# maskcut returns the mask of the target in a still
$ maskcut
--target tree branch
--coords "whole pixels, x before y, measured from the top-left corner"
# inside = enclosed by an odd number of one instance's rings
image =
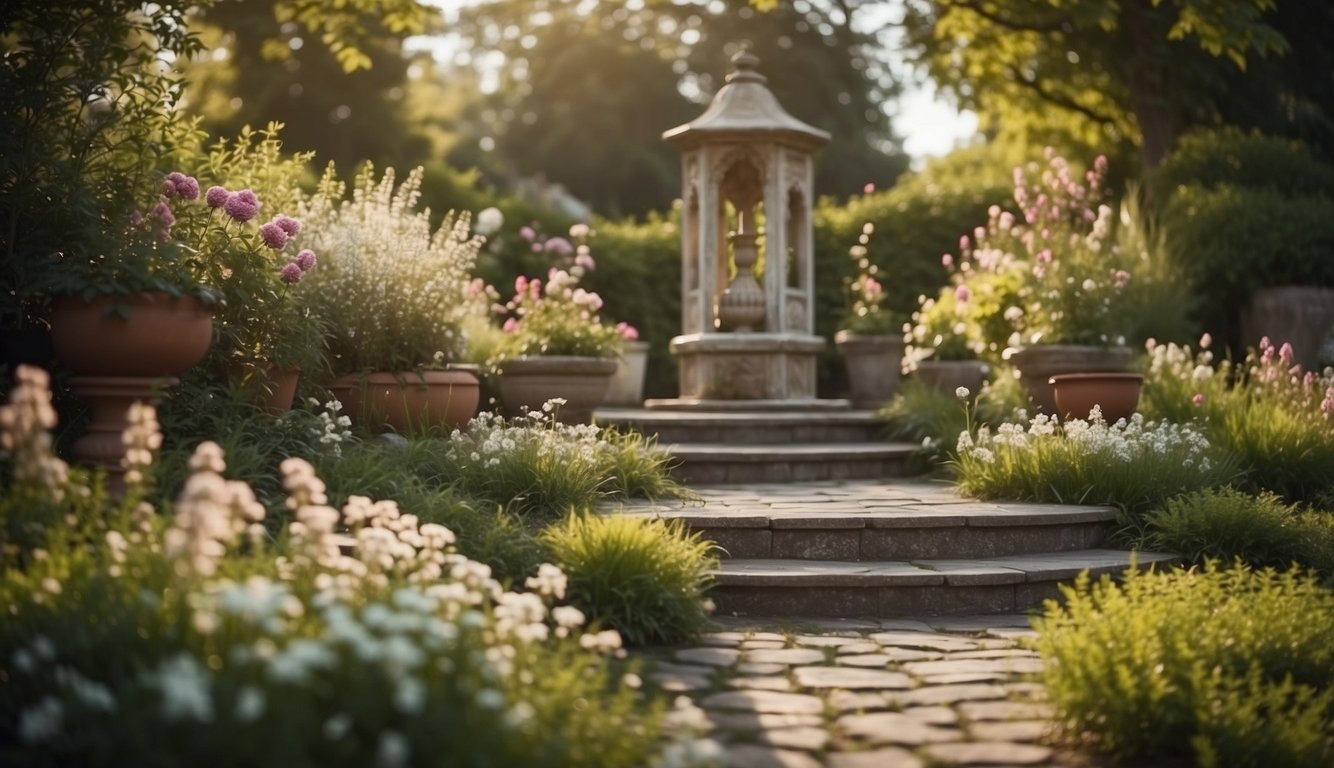
[[[1040,81],[1024,77],[1018,69],[1012,65],[1007,68],[1014,81],[1036,94],[1039,98],[1056,106],[1079,113],[1100,124],[1112,124],[1116,121],[1110,116],[1100,113],[1069,98],[1055,93],[1044,87]]]
[[[1050,21],[1022,21],[1006,17],[997,12],[988,10],[977,0],[945,0],[946,10],[953,8],[959,8],[971,11],[992,23],[1011,30],[1020,31],[1043,32],[1061,32],[1070,21],[1069,17],[1059,17]]]

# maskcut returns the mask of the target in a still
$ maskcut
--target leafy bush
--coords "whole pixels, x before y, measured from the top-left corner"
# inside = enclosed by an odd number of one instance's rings
[[[1149,514],[1146,519],[1146,547],[1153,550],[1180,553],[1190,563],[1201,564],[1210,559],[1229,561],[1239,559],[1255,567],[1286,568],[1296,564],[1328,577],[1334,575],[1334,514],[1302,511],[1286,504],[1272,494],[1255,496],[1230,489],[1206,489],[1169,500],[1164,507]]]
[[[703,625],[709,608],[704,596],[711,582],[710,572],[718,567],[713,544],[688,531],[680,521],[571,513],[562,525],[550,527],[545,534],[555,561],[569,573],[568,599],[571,603],[617,631],[631,644],[668,643],[687,639]]]
[[[1334,757],[1334,594],[1298,570],[1282,574],[1237,567],[1226,571],[1211,564],[1199,572],[1128,573],[1120,586],[1107,577],[1094,584],[1085,576],[1065,591],[1066,605],[1050,603],[1039,621],[1036,645],[1046,662],[1043,677],[1049,696],[1070,736],[1126,762],[1176,760],[1202,766],[1328,766]]]
[[[585,618],[574,606],[551,606],[565,594],[566,575],[549,564],[524,583],[527,591],[507,591],[483,565],[453,552],[453,532],[400,511],[396,504],[353,495],[340,510],[327,505],[324,485],[301,458],[282,462],[283,483],[293,521],[275,542],[261,526],[265,513],[246,484],[225,479],[223,453],[214,443],[201,443],[190,460],[191,474],[168,520],[140,501],[155,439],[151,408],[136,409],[129,432],[133,450],[124,503],[88,508],[104,491],[51,456],[44,434],[51,420],[45,376],[29,368],[0,420],[15,474],[0,506],[7,546],[0,552],[0,597],[8,608],[0,643],[0,762],[15,766],[227,763],[253,765],[408,765],[445,754],[457,765],[644,765],[659,751],[659,705],[639,694],[637,680],[600,655],[620,648],[616,632],[580,633]],[[12,521],[34,509],[44,514],[15,526]]]
[[[1227,484],[1236,476],[1235,461],[1212,445],[1200,430],[1188,425],[1145,421],[1139,413],[1110,427],[1099,416],[1088,421],[1071,419],[1061,424],[1041,413],[1027,424],[1007,423],[992,429],[986,426],[959,434],[956,463],[959,489],[978,498],[998,498],[1069,504],[1101,504],[1115,506],[1122,512],[1120,523],[1131,531],[1141,528],[1143,515],[1179,493]]]

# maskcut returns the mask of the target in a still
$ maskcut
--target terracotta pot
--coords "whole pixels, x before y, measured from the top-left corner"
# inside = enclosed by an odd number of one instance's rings
[[[927,360],[918,362],[913,376],[923,384],[937,391],[953,396],[960,387],[966,388],[974,398],[982,387],[989,372],[989,366],[980,360]]]
[[[51,340],[54,356],[77,375],[153,378],[179,376],[202,360],[212,340],[213,316],[206,306],[194,296],[173,297],[164,293],[141,293],[128,296],[99,295],[91,301],[69,296],[59,297],[53,302],[51,320]],[[124,317],[110,310],[115,305],[121,305],[128,311]]]
[[[1077,373],[1052,376],[1050,380],[1058,413],[1064,418],[1087,419],[1095,405],[1100,408],[1104,421],[1109,424],[1114,424],[1121,419],[1129,419],[1137,407],[1143,375],[1135,373]]]
[[[229,375],[249,392],[254,402],[268,412],[276,415],[283,413],[291,409],[300,376],[300,369],[280,371],[271,362],[259,365],[233,365],[228,368]]]
[[[343,412],[356,424],[372,431],[379,431],[387,428],[404,435],[421,433],[431,428],[456,428],[464,426],[475,415],[480,399],[479,378],[470,370],[460,367],[444,371],[409,372],[400,374],[380,373],[340,376],[328,387],[343,406]]]
[[[585,423],[589,421],[593,410],[604,401],[617,365],[616,360],[607,358],[568,356],[541,356],[512,359],[501,365],[500,378],[501,397],[507,412],[512,415],[541,409],[548,400],[558,397],[566,401],[556,412],[559,420],[566,423]]]
[[[649,344],[642,341],[626,341],[623,345],[622,356],[618,359],[616,370],[611,379],[605,403],[615,405],[640,406],[643,401],[643,391]]]
[[[865,335],[841,331],[835,334],[835,342],[844,357],[850,388],[849,400],[855,408],[877,408],[883,405],[897,393],[901,375],[904,342],[901,335]]]
[[[1127,347],[1103,347],[1079,345],[1036,345],[1021,349],[1010,357],[1010,362],[1019,370],[1021,382],[1030,400],[1037,411],[1057,416],[1057,408],[1050,382],[1051,376],[1072,373],[1113,372],[1129,372],[1133,359],[1133,351]]]

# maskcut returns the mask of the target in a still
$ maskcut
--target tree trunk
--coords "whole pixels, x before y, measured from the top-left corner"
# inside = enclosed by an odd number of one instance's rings
[[[1124,62],[1127,83],[1129,88],[1131,105],[1141,132],[1140,152],[1144,170],[1150,170],[1159,166],[1172,146],[1181,128],[1180,116],[1174,108],[1165,46],[1170,45],[1164,33],[1155,28],[1154,10],[1148,0],[1128,0],[1121,4],[1121,26],[1128,44]]]

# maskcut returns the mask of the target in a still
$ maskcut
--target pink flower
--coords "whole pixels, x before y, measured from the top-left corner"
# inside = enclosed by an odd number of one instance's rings
[[[290,284],[295,284],[301,280],[303,272],[300,266],[294,261],[287,264],[280,270],[279,275],[280,279],[285,283]]]
[[[872,194],[876,191],[876,187],[874,183],[869,182],[864,185],[863,190],[863,194],[868,195]]]
[[[265,224],[260,227],[260,235],[266,245],[271,248],[276,250],[281,249],[285,246],[288,240],[288,233],[276,222],[272,221]]]
[[[1114,285],[1115,289],[1119,290],[1125,287],[1128,283],[1130,279],[1130,273],[1125,270],[1117,270],[1114,275]]]
[[[173,192],[178,196],[186,200],[194,200],[198,198],[200,193],[200,189],[198,181],[194,178],[183,174],[179,172],[174,172],[168,175],[167,181],[173,185]]]
[[[1192,403],[1196,406],[1202,406],[1205,401],[1205,396],[1201,393],[1196,393],[1192,399]]]
[[[161,199],[150,212],[150,216],[157,219],[164,230],[170,228],[176,223],[176,219],[169,205],[165,199]]]
[[[137,227],[143,222],[144,216],[142,212],[138,210],[136,210],[131,213],[130,219],[131,225]]]
[[[299,221],[291,217],[284,215],[277,215],[272,222],[278,225],[288,237],[294,237],[299,233],[301,226]]]
[[[970,238],[966,235],[960,236],[959,244],[959,248],[961,252],[965,252],[969,250],[970,244]]]
[[[883,293],[883,289],[880,283],[873,278],[868,276],[865,280],[865,290],[868,297],[877,297]]]
[[[590,271],[594,269],[596,265],[594,259],[588,251],[586,247],[581,247],[575,259],[574,265]]]
[[[948,269],[952,267],[954,262],[953,256],[947,253],[942,255],[941,260],[942,266]]]
[[[253,191],[247,188],[229,195],[223,207],[226,213],[235,220],[243,223],[255,219],[262,205]]]
[[[538,242],[533,242],[531,246],[531,251],[534,253],[538,253],[542,252],[543,248],[542,244]]]
[[[209,207],[215,209],[223,207],[231,195],[226,189],[220,186],[211,186],[205,194],[205,200]]]
[[[589,226],[585,223],[580,222],[572,225],[569,230],[570,237],[577,239],[587,237],[590,232]]]
[[[502,327],[503,332],[508,333],[514,333],[518,328],[519,324],[517,318],[511,317],[506,319],[506,320]]]
[[[1036,255],[1035,260],[1040,264],[1051,263],[1053,256],[1051,249],[1044,249]]]
[[[308,271],[314,267],[317,263],[316,254],[309,249],[302,249],[293,260],[303,272]]]
[[[620,334],[623,339],[631,341],[639,339],[639,333],[635,327],[623,321],[615,326],[616,331]]]
[[[1280,348],[1279,353],[1280,361],[1283,367],[1290,368],[1294,363],[1294,351],[1292,345],[1288,342],[1284,342]]]
[[[546,251],[556,253],[563,256],[568,255],[574,252],[574,248],[570,241],[561,237],[554,237],[547,240],[544,247]]]
[[[971,297],[971,293],[966,285],[959,285],[956,289],[955,293],[956,301],[959,303],[967,303]]]
[[[532,242],[536,236],[536,233],[532,227],[528,226],[524,226],[519,231],[520,237],[527,241]]]
[[[526,291],[528,284],[528,279],[525,275],[520,275],[515,278],[514,287],[515,294],[522,294]]]

